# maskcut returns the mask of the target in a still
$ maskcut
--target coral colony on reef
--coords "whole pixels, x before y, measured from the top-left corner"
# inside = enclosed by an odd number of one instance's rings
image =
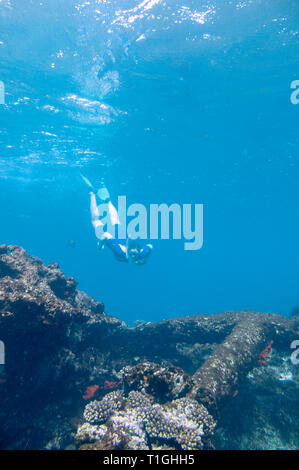
[[[294,314],[290,319],[278,315],[246,311],[207,315],[194,315],[153,323],[140,323],[133,329],[121,321],[104,313],[104,306],[78,290],[74,279],[64,276],[57,264],[44,265],[39,259],[29,256],[22,247],[0,245],[0,333],[5,345],[7,362],[2,365],[0,387],[1,410],[0,415],[2,424],[0,443],[2,448],[93,449],[191,449],[234,448],[269,449],[273,448],[294,449],[298,442],[298,427],[294,425],[298,420],[298,371],[290,359],[290,345],[299,327],[299,316]]]

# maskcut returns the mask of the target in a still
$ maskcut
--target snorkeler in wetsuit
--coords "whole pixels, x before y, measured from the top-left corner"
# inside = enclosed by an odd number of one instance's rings
[[[120,221],[116,208],[112,204],[109,193],[106,187],[103,184],[100,189],[96,190],[90,182],[85,176],[81,175],[82,178],[89,187],[90,189],[90,201],[91,219],[95,232],[95,234],[98,239],[98,247],[100,250],[107,246],[111,250],[118,261],[124,262],[128,262],[130,261],[137,265],[143,265],[147,260],[153,248],[151,244],[147,244],[142,248],[137,241],[130,238],[124,239],[118,236]],[[100,219],[100,212],[97,203],[97,196],[100,201],[100,204],[104,204],[109,218],[110,226],[113,227],[113,235],[107,231],[103,232],[104,223]]]

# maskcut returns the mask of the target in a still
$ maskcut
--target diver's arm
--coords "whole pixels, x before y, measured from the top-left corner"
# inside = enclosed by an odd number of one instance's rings
[[[145,264],[152,251],[153,247],[154,246],[150,244],[146,244],[141,250],[139,254],[138,258],[135,262],[135,264],[140,265],[141,265]]]

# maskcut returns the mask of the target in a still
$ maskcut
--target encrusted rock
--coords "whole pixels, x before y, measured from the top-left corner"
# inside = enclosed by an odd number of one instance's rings
[[[131,390],[141,390],[163,401],[168,401],[185,395],[190,389],[190,380],[187,374],[181,369],[170,364],[163,366],[145,361],[131,368],[127,368],[123,369],[122,374],[124,389],[127,393]]]
[[[78,291],[74,280],[63,275],[57,264],[46,266],[37,258],[29,256],[22,247],[0,245],[0,340],[4,342],[6,355],[5,370],[1,370],[0,393],[1,406],[0,413],[0,420],[5,423],[5,432],[0,434],[0,448],[14,447],[39,448],[44,446],[53,447],[66,444],[65,437],[61,439],[59,429],[54,425],[49,425],[53,416],[76,413],[86,387],[95,381],[103,382],[111,376],[111,371],[107,369],[108,360],[104,338],[108,339],[113,330],[122,328],[123,322],[107,316],[103,312],[103,303],[95,301],[83,293]],[[97,336],[97,349],[91,340]],[[70,432],[68,441],[72,442],[72,437]],[[64,425],[61,425],[65,436]]]
[[[5,364],[0,371],[0,419],[3,424],[0,436],[0,448],[68,448],[73,445],[72,432],[78,428],[78,420],[82,418],[84,405],[92,396],[85,393],[91,386],[96,387],[98,400],[87,404],[84,416],[87,421],[78,430],[76,443],[84,448],[111,449],[193,449],[209,448],[216,421],[227,408],[223,405],[239,399],[239,391],[253,369],[254,379],[271,385],[249,389],[256,391],[258,403],[267,408],[267,400],[279,389],[283,401],[293,403],[284,409],[284,421],[290,428],[293,417],[291,408],[298,408],[296,371],[288,364],[283,367],[279,364],[269,371],[269,378],[262,372],[273,347],[279,363],[291,354],[291,342],[298,338],[299,317],[286,318],[273,314],[262,314],[250,311],[224,313],[216,315],[196,315],[140,325],[136,328],[130,328],[122,321],[104,314],[104,305],[77,290],[75,279],[64,276],[56,262],[46,266],[37,258],[29,256],[22,247],[0,245],[0,339],[5,345]],[[265,428],[269,429],[270,412],[262,414]],[[107,391],[120,386],[124,391],[110,394],[100,399]],[[240,410],[247,406],[248,394],[239,405]],[[295,432],[290,448],[295,446]],[[275,380],[280,383],[282,388],[275,385]]]

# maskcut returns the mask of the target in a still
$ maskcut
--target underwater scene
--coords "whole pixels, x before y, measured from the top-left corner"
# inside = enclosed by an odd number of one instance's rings
[[[199,450],[298,450],[299,446],[299,191],[299,0],[0,0],[0,450],[194,451]]]

